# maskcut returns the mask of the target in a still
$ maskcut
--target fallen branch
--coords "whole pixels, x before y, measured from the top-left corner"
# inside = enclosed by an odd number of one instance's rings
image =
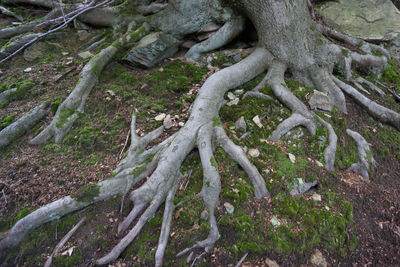
[[[394,96],[395,100],[400,101],[400,95],[398,94],[392,89],[382,83],[377,80],[375,80],[376,83],[384,88],[390,93]]]
[[[248,254],[249,253],[246,253],[235,266],[236,267],[240,267],[246,258]]]
[[[13,12],[9,10],[4,7],[1,7],[0,5],[0,12],[5,15],[16,18],[18,20],[22,22],[23,20],[22,16],[18,15]]]
[[[71,22],[76,18],[82,14],[106,4],[110,2],[112,0],[106,0],[98,4],[93,6],[95,2],[95,0],[94,0],[87,7],[83,9],[59,26],[53,29],[48,31],[45,33],[40,34],[28,42],[12,53],[4,58],[0,61],[0,64],[4,62],[20,52],[32,44],[38,41],[48,35],[64,28]]]
[[[50,267],[52,262],[52,259],[65,244],[78,229],[83,223],[86,219],[86,217],[84,217],[64,236],[54,249],[53,251],[47,260],[44,266],[45,267]]]

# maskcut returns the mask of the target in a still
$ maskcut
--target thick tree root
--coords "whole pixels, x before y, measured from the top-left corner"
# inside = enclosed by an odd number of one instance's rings
[[[168,202],[172,193],[183,177],[178,170],[186,157],[196,146],[199,150],[204,173],[203,187],[200,194],[203,198],[204,203],[210,214],[209,218],[210,230],[208,238],[183,251],[179,255],[183,254],[197,248],[203,248],[209,253],[219,237],[214,210],[218,200],[221,185],[216,162],[212,153],[212,142],[215,138],[213,123],[218,117],[218,113],[225,91],[234,88],[264,71],[267,66],[268,53],[263,49],[257,49],[252,55],[235,65],[218,72],[207,79],[193,105],[191,115],[185,126],[168,142],[168,146],[161,150],[156,155],[158,164],[154,171],[143,185],[131,193],[130,198],[133,202],[135,207],[130,217],[136,217],[143,205],[149,205],[139,218],[137,223],[111,252],[98,260],[96,264],[106,264],[116,259],[138,234],[144,225],[166,199],[166,220],[163,226],[160,241],[160,246],[157,252],[157,267],[161,264],[167,240],[167,231],[170,227],[169,217],[172,207]],[[237,160],[246,167],[247,172],[251,174],[251,178],[257,186],[255,190],[257,197],[269,197],[265,185],[257,175],[250,163],[242,158],[242,153]],[[224,147],[234,148],[231,143]],[[127,160],[123,165],[131,166]],[[223,130],[219,129],[219,136]],[[227,137],[222,134],[223,138]]]
[[[214,50],[223,46],[227,44],[240,34],[243,30],[245,25],[245,20],[242,16],[238,16],[238,17],[231,20],[227,22],[215,33],[209,38],[203,42],[195,45],[186,53],[185,57],[190,58],[198,59],[202,53],[208,52]]]
[[[391,125],[400,130],[400,115],[394,111],[380,105],[364,96],[353,87],[343,82],[339,79],[335,77],[332,78],[338,86],[347,94],[351,96],[354,100],[364,108],[374,117],[380,121],[387,123]]]
[[[375,165],[375,161],[372,155],[372,152],[367,141],[358,133],[347,128],[346,133],[352,137],[357,144],[359,161],[356,163],[352,164],[350,168],[348,168],[348,171],[351,171],[356,173],[359,174],[365,178],[369,179],[369,171],[371,166],[374,167]]]
[[[316,24],[317,29],[322,33],[327,36],[345,43],[359,49],[365,53],[371,54],[372,53],[380,53],[384,55],[385,57],[390,58],[390,53],[384,48],[378,45],[372,44],[364,41],[364,40],[357,38],[349,36],[345,34],[319,24]]]
[[[39,122],[46,114],[46,110],[47,104],[42,104],[34,108],[24,115],[19,119],[2,130],[0,132],[0,148],[4,147],[10,144],[12,141],[21,136]]]
[[[353,83],[360,85],[361,84],[366,84],[369,88],[377,93],[382,97],[385,97],[386,95],[387,94],[373,83],[361,77],[359,77],[354,79],[353,78]]]
[[[149,27],[146,23],[133,32],[131,26],[125,35],[103,50],[97,55],[93,57],[84,67],[80,74],[80,80],[74,89],[68,97],[59,107],[51,123],[38,135],[30,141],[30,144],[36,145],[46,143],[53,137],[56,144],[63,140],[63,139],[70,130],[78,117],[78,113],[83,113],[86,100],[92,88],[97,84],[98,78],[101,72],[119,50],[123,46],[128,43],[135,42],[148,33]],[[133,27],[134,24],[130,25]]]
[[[278,127],[271,134],[271,135],[268,139],[271,141],[277,141],[288,132],[292,129],[299,126],[303,126],[306,127],[311,134],[315,135],[316,131],[316,126],[312,119],[308,119],[301,115],[302,114],[295,113],[278,125]]]
[[[329,136],[329,145],[325,148],[324,153],[325,164],[325,168],[330,171],[334,171],[335,170],[334,165],[336,152],[337,146],[337,136],[332,126],[324,120],[318,116],[317,117],[318,119],[323,126],[327,128]]]
[[[217,126],[215,129],[217,140],[229,156],[240,165],[249,177],[254,187],[255,197],[259,199],[263,197],[269,197],[269,193],[266,189],[265,182],[263,178],[255,166],[250,162],[242,148],[238,146],[231,141],[226,134],[224,130],[221,126]]]

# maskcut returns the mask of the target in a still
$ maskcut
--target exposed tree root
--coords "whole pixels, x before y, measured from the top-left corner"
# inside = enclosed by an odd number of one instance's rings
[[[111,45],[104,49],[97,55],[92,58],[85,66],[80,73],[80,80],[74,89],[68,97],[59,107],[51,123],[38,135],[30,141],[30,144],[36,145],[46,143],[53,137],[56,143],[61,142],[73,125],[73,124],[79,116],[79,113],[83,113],[87,97],[88,97],[91,90],[96,84],[99,76],[101,72],[119,50],[122,47],[128,43],[135,42],[148,33],[149,27],[146,23],[133,32],[132,28],[135,23],[132,23],[126,34]]]
[[[0,148],[4,147],[11,143],[14,140],[22,135],[29,130],[41,120],[46,114],[46,110],[47,104],[42,104],[34,108],[24,115],[19,119],[2,130],[0,132]]]
[[[370,167],[374,167],[375,165],[375,161],[372,155],[372,152],[367,141],[358,133],[347,128],[346,133],[352,137],[357,144],[359,161],[356,163],[352,164],[350,168],[348,168],[348,171],[351,171],[359,174],[364,177],[368,179],[369,175]]]
[[[315,135],[316,130],[316,126],[313,120],[305,118],[305,117],[300,114],[296,113],[295,113],[278,125],[277,129],[274,130],[269,138],[270,141],[277,141],[284,135],[292,129],[299,126],[303,126],[307,128],[311,134]]]
[[[180,170],[182,163],[193,149],[198,148],[203,170],[203,183],[200,195],[209,214],[208,219],[210,229],[206,239],[196,242],[176,255],[181,256],[199,248],[204,251],[195,260],[211,252],[220,236],[215,215],[221,189],[221,181],[216,160],[213,155],[213,145],[219,143],[229,156],[244,169],[253,185],[256,198],[270,198],[264,179],[243,150],[229,139],[219,119],[219,110],[224,102],[224,94],[269,69],[262,82],[246,95],[267,98],[259,89],[269,85],[277,99],[293,113],[273,131],[269,139],[276,141],[293,128],[299,126],[305,126],[311,135],[315,135],[317,120],[329,131],[329,144],[324,152],[326,168],[334,171],[337,136],[330,124],[309,111],[306,105],[291,92],[285,82],[284,75],[288,71],[301,80],[327,94],[333,105],[343,112],[347,112],[344,92],[352,97],[379,120],[389,123],[400,130],[400,115],[368,99],[351,86],[332,76],[328,69],[331,62],[325,64],[317,58],[329,53],[345,66],[347,81],[357,84],[367,84],[371,89],[383,94],[373,84],[363,79],[354,79],[351,72],[352,68],[366,68],[371,72],[380,71],[386,65],[388,57],[385,50],[370,44],[361,44],[360,49],[368,53],[378,51],[387,57],[365,55],[345,49],[335,44],[324,43],[311,47],[316,40],[311,33],[311,24],[288,24],[296,27],[297,35],[291,31],[287,33],[287,27],[280,25],[272,29],[273,42],[277,42],[277,48],[272,48],[267,36],[260,36],[260,45],[269,49],[258,48],[248,57],[236,64],[220,71],[208,78],[201,88],[191,109],[190,116],[184,127],[157,145],[147,149],[150,142],[158,138],[163,131],[163,126],[142,137],[136,136],[136,116],[132,115],[131,130],[131,143],[126,157],[119,163],[111,178],[94,185],[88,185],[76,193],[49,204],[33,212],[16,223],[4,239],[0,240],[0,251],[15,246],[32,230],[45,223],[117,194],[127,194],[139,181],[144,183],[131,192],[129,197],[133,204],[133,209],[118,227],[118,235],[126,234],[110,252],[95,262],[101,266],[117,259],[126,248],[140,233],[145,224],[152,218],[164,202],[165,204],[162,226],[155,258],[156,266],[162,265],[173,217],[175,193],[184,176]],[[68,132],[84,108],[87,97],[97,82],[99,75],[105,66],[122,47],[137,41],[150,31],[146,23],[134,31],[134,21],[123,36],[91,59],[82,70],[79,81],[70,95],[59,107],[51,123],[37,136],[31,140],[30,144],[43,144],[54,138],[55,143],[60,142]],[[202,53],[221,46],[228,42],[243,29],[243,18],[230,13],[225,14],[218,8],[218,16],[208,14],[207,1],[197,1],[199,17],[194,23],[190,15],[194,8],[181,0],[177,9],[173,2],[148,20],[153,24],[180,37],[189,33],[198,32],[207,24],[225,15],[221,28],[208,40],[191,48],[186,56],[197,57]],[[275,22],[267,21],[268,12],[295,14],[303,12],[306,7],[305,1],[291,1],[294,5],[284,5],[278,1],[242,0],[249,14],[254,9],[262,9],[263,20],[251,17],[258,31]],[[374,163],[367,141],[357,133],[347,130],[357,143],[360,161],[348,169],[368,177],[368,170]],[[115,9],[106,8],[83,17],[90,21],[98,21],[103,15],[108,26],[115,22]],[[358,40],[323,28],[323,33],[354,46]],[[293,39],[303,56],[297,50],[289,51],[294,45],[285,42]],[[25,0],[38,3],[46,5],[47,0]],[[311,55],[314,48],[322,55]],[[178,29],[171,28],[180,23],[184,26]],[[139,2],[148,5],[151,1],[144,0]],[[135,221],[135,225],[129,230],[130,225]],[[316,185],[316,181],[305,186]],[[157,6],[155,13],[162,7]],[[293,16],[292,21],[299,16]],[[280,39],[280,34],[286,30]],[[304,39],[305,33],[309,39]]]
[[[380,121],[387,123],[391,125],[400,130],[400,115],[392,110],[382,106],[364,96],[353,87],[343,82],[339,79],[333,76],[333,79],[337,84],[344,92],[352,97],[358,103],[364,108],[374,117]]]
[[[98,260],[96,264],[106,264],[116,259],[138,234],[144,225],[160,206],[184,176],[178,171],[183,161],[196,145],[199,150],[204,173],[203,187],[200,194],[203,198],[204,203],[210,214],[209,218],[210,228],[209,236],[204,240],[198,242],[191,247],[184,250],[177,255],[182,255],[196,248],[203,248],[206,252],[210,251],[219,237],[214,211],[219,195],[221,185],[216,163],[212,153],[212,141],[215,137],[213,123],[218,117],[218,111],[225,92],[230,89],[234,88],[264,71],[267,66],[268,53],[263,49],[257,49],[249,57],[235,65],[218,72],[207,79],[193,105],[191,115],[185,126],[169,141],[168,146],[157,154],[158,163],[153,173],[141,187],[132,192],[130,198],[135,206],[131,217],[136,217],[143,205],[149,205],[132,229],[109,254]],[[245,165],[248,172],[252,174],[251,178],[257,186],[255,190],[257,197],[268,197],[269,195],[265,185],[255,173],[249,163],[239,156],[238,161]],[[161,257],[165,251],[166,238],[160,238],[161,247],[157,252],[157,264],[161,264]],[[169,227],[168,219],[162,230],[162,235],[166,236],[165,232]],[[229,149],[236,148],[228,144]],[[221,137],[221,128],[218,133]],[[130,163],[125,162],[126,167]],[[172,207],[168,207],[168,213]]]
[[[324,120],[318,116],[317,117],[321,124],[322,124],[327,128],[329,136],[329,145],[325,148],[324,152],[325,164],[325,168],[330,171],[334,171],[334,167],[335,157],[337,146],[337,136],[332,126]]]
[[[317,29],[322,33],[327,36],[340,41],[347,44],[359,49],[365,53],[371,54],[372,53],[380,53],[384,55],[385,57],[390,58],[390,53],[384,48],[378,45],[372,44],[364,41],[364,40],[346,35],[346,34],[342,33],[328,27],[318,24],[316,24]]]

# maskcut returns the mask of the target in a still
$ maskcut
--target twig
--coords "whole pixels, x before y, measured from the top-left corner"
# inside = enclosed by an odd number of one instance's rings
[[[129,130],[127,136],[123,147],[118,157],[119,162],[120,161],[123,155],[125,149],[128,143],[130,135],[131,135],[131,130]]]
[[[6,206],[8,204],[5,192],[4,193],[4,189],[3,188],[2,192],[5,203]]]
[[[79,16],[84,13],[91,10],[106,4],[110,2],[112,0],[106,0],[94,6],[90,6],[81,10],[81,11],[76,14],[70,18],[64,23],[57,27],[44,33],[40,34],[36,37],[35,37],[30,41],[25,44],[21,47],[6,57],[1,60],[0,63],[4,62],[13,56],[17,54],[32,44],[36,42],[46,36],[61,29],[65,27],[72,21]],[[95,1],[91,2],[94,3]]]
[[[198,260],[206,254],[206,252],[204,252],[202,253],[194,259],[190,267],[193,267]]]
[[[398,94],[392,89],[382,83],[377,80],[375,80],[376,83],[384,88],[390,93],[394,96],[397,101],[400,101],[400,95]]]
[[[86,217],[83,217],[71,230],[67,233],[57,245],[47,260],[44,266],[45,267],[50,267],[51,265],[53,256],[61,249],[70,238],[77,230],[83,223],[86,219]]]
[[[307,0],[307,2],[311,15],[312,18],[315,22],[316,18],[315,11],[313,6],[310,0]]]
[[[187,182],[186,183],[184,189],[185,192],[189,183],[192,172],[192,170],[190,170],[188,174]]]
[[[65,24],[66,20],[63,7],[62,0],[59,0],[59,3],[62,14],[64,21]]]
[[[121,214],[122,214],[124,206],[125,199],[128,193],[125,193],[122,198],[121,200],[120,213]]]
[[[246,258],[248,254],[249,253],[246,253],[235,266],[236,267],[240,267]]]

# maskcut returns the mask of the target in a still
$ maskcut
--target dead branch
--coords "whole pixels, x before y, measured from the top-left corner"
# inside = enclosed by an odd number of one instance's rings
[[[97,1],[93,0],[88,6],[82,9],[73,16],[71,17],[65,22],[59,26],[51,30],[50,30],[45,33],[40,34],[9,55],[4,58],[0,61],[0,64],[4,62],[20,52],[32,44],[42,39],[46,36],[64,28],[71,22],[76,18],[82,14],[111,2],[111,0],[106,0],[96,5],[93,4]]]
[[[52,262],[52,259],[65,244],[78,229],[83,223],[86,219],[86,217],[83,217],[69,232],[65,235],[57,245],[47,260],[44,266],[45,267],[50,267]]]

